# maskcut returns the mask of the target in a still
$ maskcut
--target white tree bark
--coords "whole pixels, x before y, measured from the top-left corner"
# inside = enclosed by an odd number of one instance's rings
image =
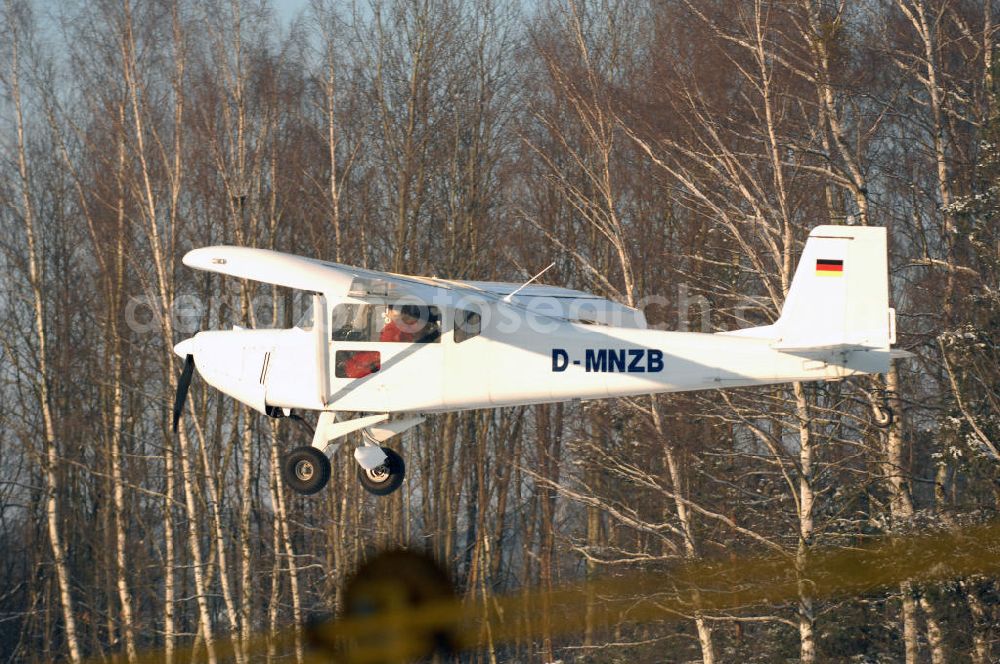
[[[271,450],[272,498],[275,510],[276,545],[280,537],[281,548],[274,551],[276,561],[283,557],[286,563],[292,602],[292,615],[295,633],[295,651],[296,661],[301,664],[304,654],[301,636],[302,614],[302,606],[299,585],[299,577],[298,566],[289,527],[277,441],[277,420],[271,420]],[[273,583],[279,583],[277,577]]]
[[[793,383],[796,411],[799,423],[799,498],[798,507],[799,529],[799,540],[796,553],[796,565],[799,576],[799,607],[800,661],[804,664],[816,662],[815,623],[814,600],[810,583],[802,576],[807,568],[814,532],[813,449],[812,436],[809,426],[810,418],[808,403],[802,383]]]
[[[198,441],[202,465],[202,471],[208,491],[208,510],[215,548],[215,554],[219,571],[219,580],[222,591],[226,617],[232,633],[234,653],[237,664],[243,664],[246,658],[243,649],[244,637],[242,625],[231,588],[228,554],[226,548],[226,539],[220,514],[220,494],[225,481],[222,476],[222,469],[213,469],[206,451],[207,441],[197,417],[192,417]]]
[[[119,198],[116,211],[118,228],[116,248],[114,259],[114,272],[106,277],[115,280],[109,289],[109,306],[108,319],[111,327],[110,336],[112,340],[112,381],[113,387],[111,433],[110,445],[114,508],[114,520],[117,588],[121,614],[120,621],[124,634],[128,661],[133,662],[137,660],[131,594],[127,583],[126,528],[124,523],[126,512],[121,452],[124,423],[123,394],[123,355],[121,347],[122,339],[119,328],[119,309],[123,290],[125,253],[125,188],[124,175],[126,159],[125,136],[119,133],[117,149]],[[119,120],[124,121],[124,106],[119,106]],[[95,234],[95,247],[98,242]]]
[[[895,421],[886,434],[886,460],[883,474],[888,482],[890,494],[890,513],[895,528],[910,522],[913,516],[913,507],[909,487],[904,470],[903,406],[898,395],[899,385],[898,368],[894,361],[886,378],[886,387],[890,400],[890,406],[895,414]],[[900,585],[902,615],[901,620],[906,664],[915,664],[919,653],[919,640],[917,620],[917,610],[912,583],[907,580]]]
[[[140,98],[141,83],[138,78],[136,50],[130,0],[123,0],[123,30],[121,48],[123,71],[133,125],[135,142],[134,151],[140,167],[139,197],[146,223],[145,230],[155,272],[155,287],[161,314],[160,319],[162,336],[166,354],[165,370],[171,394],[177,389],[177,378],[171,363],[174,334],[171,314],[173,289],[172,270],[173,257],[167,253],[160,229],[162,221],[158,215],[158,198],[154,191],[148,153],[145,143],[147,132],[156,130],[146,125],[145,100]],[[178,429],[179,453],[186,514],[188,544],[191,556],[191,570],[195,585],[199,630],[206,649],[206,659],[212,664],[216,661],[199,528],[199,512],[197,508],[193,450],[183,423]],[[175,96],[172,152],[168,154],[163,144],[160,157],[169,174],[169,230],[176,231],[177,204],[182,178],[181,138],[183,131],[184,96],[182,86],[184,74],[183,44],[178,9],[174,6],[172,15],[175,51],[173,85]],[[171,455],[167,453],[168,487],[172,469]],[[169,511],[171,501],[168,495],[167,500]]]
[[[13,3],[8,0],[5,4],[6,13],[10,21],[10,41],[11,57],[7,82],[15,115],[17,164],[21,202],[19,213],[23,221],[27,243],[28,275],[34,318],[34,332],[36,339],[38,405],[42,415],[44,452],[43,464],[46,522],[60,600],[68,655],[72,663],[80,662],[82,657],[79,643],[65,547],[60,531],[59,488],[57,468],[60,462],[57,444],[57,435],[51,402],[49,375],[48,338],[45,318],[44,275],[38,247],[35,208],[32,198],[20,83],[21,79],[19,55],[21,43]]]
[[[665,458],[674,496],[673,500],[675,512],[683,534],[683,544],[684,552],[686,560],[697,560],[700,556],[696,542],[690,513],[687,504],[682,498],[682,483],[679,468],[675,458],[673,445],[663,425],[656,397],[651,397],[651,410],[654,426],[658,435],[663,442]],[[697,610],[701,594],[695,591],[694,599],[696,608],[694,617],[701,651],[703,664],[714,664],[716,657],[712,629],[701,612]]]

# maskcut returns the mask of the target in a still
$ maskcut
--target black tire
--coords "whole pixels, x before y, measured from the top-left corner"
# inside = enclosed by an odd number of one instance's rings
[[[364,488],[370,493],[381,496],[390,494],[397,490],[401,485],[405,475],[405,463],[402,457],[392,449],[386,447],[382,447],[383,452],[387,455],[384,465],[370,471],[358,466],[358,478]]]
[[[886,406],[875,406],[873,409],[873,415],[872,422],[876,427],[885,429],[890,427],[894,421],[894,413],[892,409]]]
[[[304,495],[314,494],[323,489],[328,482],[331,474],[330,462],[324,453],[315,447],[306,446],[297,448],[285,456],[282,468],[284,479],[287,485],[295,491]]]

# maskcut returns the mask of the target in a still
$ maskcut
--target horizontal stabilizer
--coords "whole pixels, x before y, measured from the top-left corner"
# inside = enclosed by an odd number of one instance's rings
[[[793,346],[787,345],[780,343],[774,343],[771,347],[777,350],[794,354],[825,354],[841,352],[864,351],[873,349],[869,347],[855,344],[834,344],[803,346],[799,345]]]

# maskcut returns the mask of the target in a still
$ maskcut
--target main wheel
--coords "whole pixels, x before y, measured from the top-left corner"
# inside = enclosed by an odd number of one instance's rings
[[[313,446],[303,446],[295,449],[284,458],[283,467],[283,474],[286,484],[300,494],[311,495],[323,489],[328,482],[331,474],[331,468],[329,460],[323,452]]]
[[[362,467],[358,466],[358,477],[364,488],[371,493],[382,496],[390,494],[399,488],[404,478],[405,472],[405,464],[403,458],[393,450],[386,447],[382,447],[383,452],[388,456],[381,466],[371,470],[367,470]]]

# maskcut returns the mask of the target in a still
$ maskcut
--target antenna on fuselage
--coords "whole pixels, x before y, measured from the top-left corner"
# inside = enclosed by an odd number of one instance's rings
[[[515,295],[538,278],[547,271],[557,264],[554,260],[553,262],[519,287],[501,299],[505,302],[510,303]]]

